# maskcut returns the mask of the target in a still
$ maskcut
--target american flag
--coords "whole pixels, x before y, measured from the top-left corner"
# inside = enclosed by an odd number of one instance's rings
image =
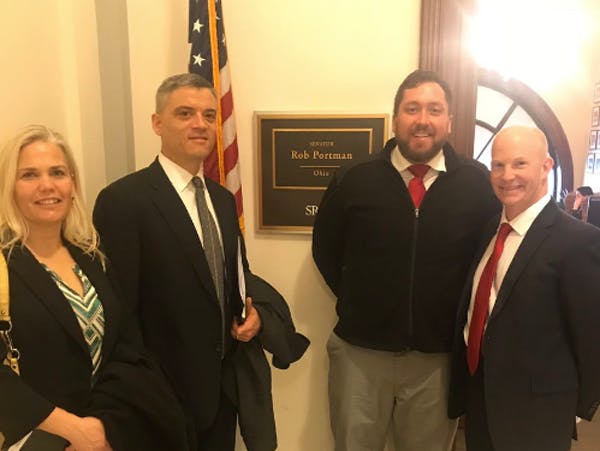
[[[229,189],[235,197],[240,226],[244,231],[243,205],[236,128],[234,118],[233,100],[231,87],[221,4],[220,0],[189,0],[189,17],[188,40],[191,45],[191,51],[189,65],[189,72],[196,73],[211,81],[220,97],[217,131],[217,142],[215,150],[204,163],[204,174]]]

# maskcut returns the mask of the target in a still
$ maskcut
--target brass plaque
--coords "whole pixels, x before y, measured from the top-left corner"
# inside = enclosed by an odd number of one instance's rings
[[[259,207],[259,230],[274,230],[286,232],[299,232],[310,233],[320,200],[333,174],[340,168],[363,161],[371,154],[381,150],[387,137],[387,115],[327,115],[305,114],[278,114],[256,113],[260,178],[259,183],[260,198]]]

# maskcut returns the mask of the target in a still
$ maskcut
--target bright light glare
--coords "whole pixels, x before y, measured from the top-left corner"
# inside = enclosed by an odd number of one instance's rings
[[[581,61],[580,55],[583,44],[591,35],[593,28],[592,20],[585,13],[580,0],[479,0],[479,11],[470,24],[470,43],[471,51],[478,65],[498,72],[506,78],[515,78],[527,84],[541,88],[548,88],[563,80],[577,75],[580,71]]]

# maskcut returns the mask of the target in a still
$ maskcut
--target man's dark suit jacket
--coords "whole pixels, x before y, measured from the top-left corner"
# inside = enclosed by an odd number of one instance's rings
[[[157,159],[150,166],[120,179],[102,190],[97,199],[94,211],[94,221],[101,237],[101,242],[124,290],[125,299],[139,319],[145,345],[155,354],[174,388],[194,429],[203,430],[212,424],[218,408],[221,390],[223,348],[227,351],[234,345],[229,330],[234,315],[239,315],[242,307],[237,280],[237,258],[238,240],[241,235],[233,196],[224,188],[208,179],[206,183],[217,216],[224,247],[226,284],[225,333],[223,338],[221,314],[215,288],[198,234],[181,199]]]
[[[569,450],[575,415],[590,420],[600,402],[600,230],[576,220],[563,212],[551,201],[536,218],[521,244],[508,270],[489,318],[482,345],[485,395],[490,435],[495,449],[503,451],[556,451]],[[466,322],[474,271],[499,222],[498,217],[490,227],[489,233],[475,262],[459,310],[455,336],[449,412],[450,417],[460,416],[465,411],[467,386],[470,378],[467,367],[463,328]]]
[[[38,425],[57,406],[80,416],[95,416],[103,421],[109,441],[115,451],[142,449],[152,450],[187,449],[183,413],[158,367],[146,357],[127,332],[128,326],[112,285],[104,273],[98,260],[93,260],[76,247],[66,244],[72,256],[95,288],[103,306],[105,318],[105,333],[103,343],[101,365],[93,381],[91,358],[80,327],[68,301],[47,272],[26,248],[17,246],[9,253],[5,251],[9,271],[10,305],[13,327],[12,339],[21,353],[20,366],[21,375],[17,376],[6,366],[0,364],[0,431],[5,435],[7,444],[12,444]],[[4,356],[4,346],[0,340],[0,362]]]
[[[306,337],[296,331],[287,302],[275,288],[258,276],[246,272],[246,292],[253,298],[253,304],[259,313],[262,326],[261,333],[254,339],[249,342],[239,344],[233,356],[233,364],[223,377],[227,380],[225,390],[238,409],[240,431],[248,451],[274,451],[277,447],[276,431],[271,390],[271,369],[267,361],[264,350],[271,353],[273,366],[279,369],[286,369],[294,362],[301,358],[310,343]]]

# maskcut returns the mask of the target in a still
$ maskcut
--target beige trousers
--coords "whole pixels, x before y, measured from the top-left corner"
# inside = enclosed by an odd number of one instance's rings
[[[398,353],[373,350],[351,345],[332,333],[327,344],[330,364],[329,375],[329,393],[331,424],[335,442],[335,451],[383,451],[389,432],[393,437],[395,451],[447,451],[451,449],[458,422],[447,418],[447,406],[450,364],[450,353],[429,354],[413,351]]]

